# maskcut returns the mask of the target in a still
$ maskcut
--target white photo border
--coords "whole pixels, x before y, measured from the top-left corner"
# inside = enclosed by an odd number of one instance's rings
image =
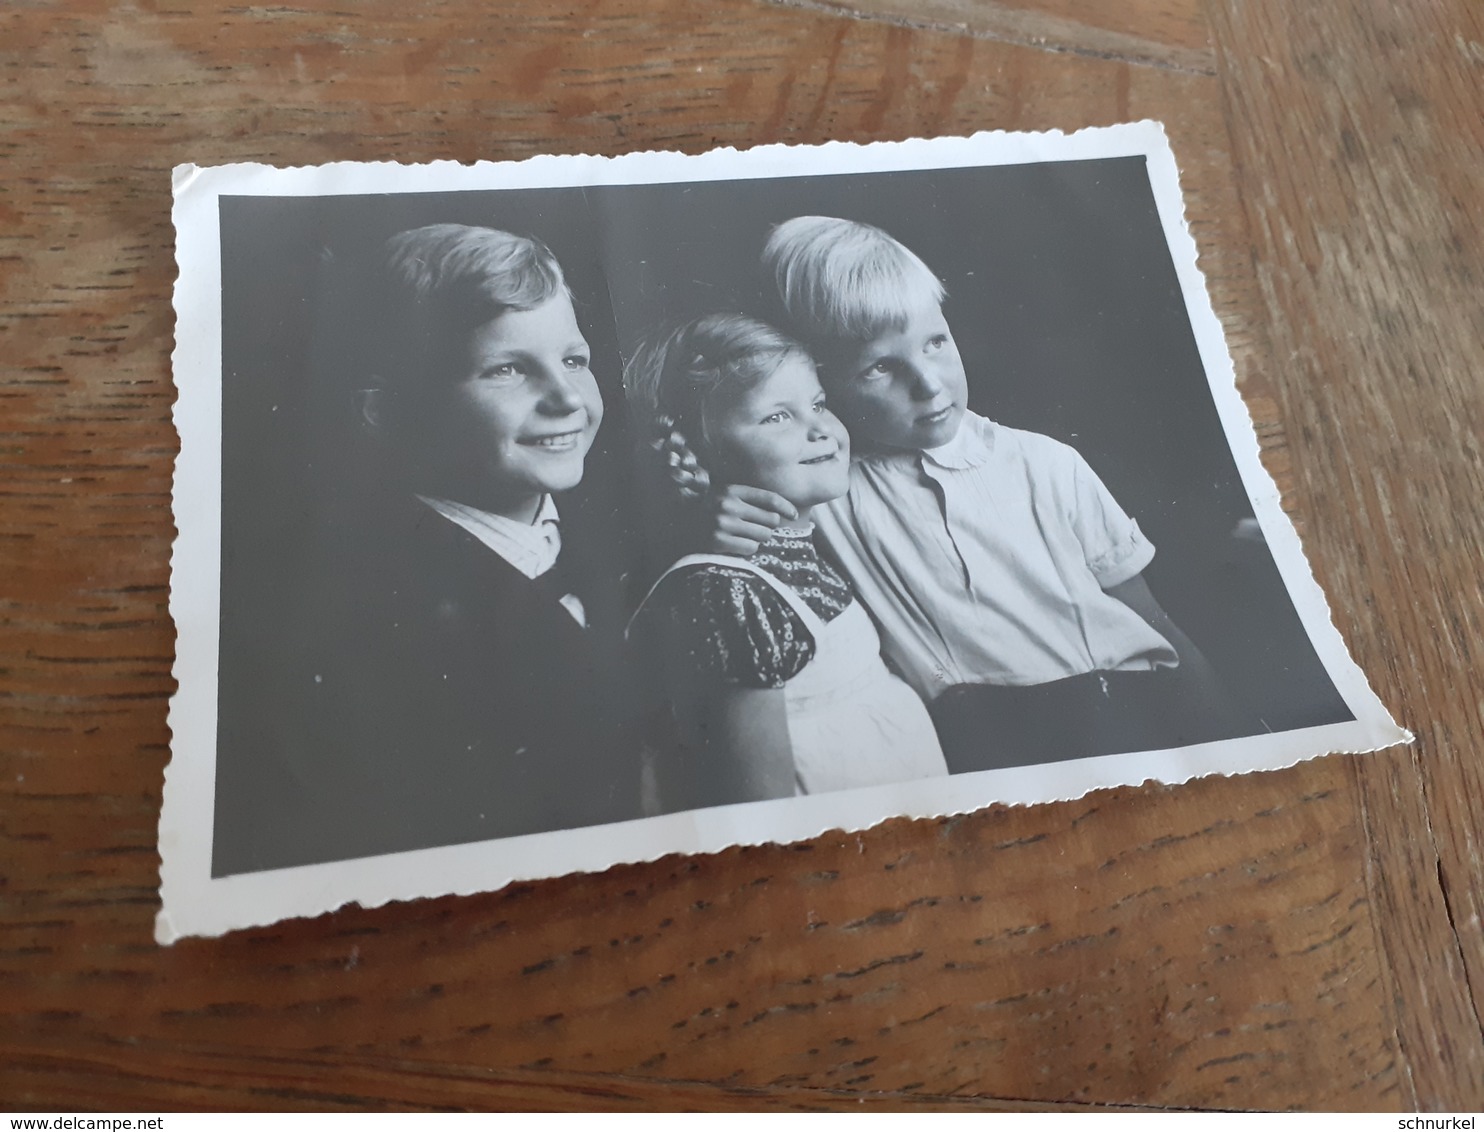
[[[176,692],[168,709],[172,740],[159,833],[162,907],[154,931],[160,944],[323,913],[352,902],[371,908],[391,901],[496,890],[508,884],[741,845],[797,842],[832,830],[859,831],[891,817],[941,817],[997,804],[1028,804],[1076,798],[1096,789],[1281,768],[1326,753],[1361,753],[1412,740],[1376,698],[1345,646],[1267,471],[1197,259],[1197,247],[1187,227],[1174,154],[1160,123],[1147,121],[1070,133],[980,133],[970,137],[796,147],[780,145],[688,155],[657,151],[616,157],[544,156],[513,163],[341,164],[281,169],[255,164],[176,168],[173,181],[179,274],[174,293],[177,335],[172,367],[179,392],[173,417],[182,442],[172,490],[177,535],[171,561],[170,611],[177,627]],[[222,499],[222,271],[218,202],[220,195],[311,196],[674,183],[1056,162],[1113,157],[1143,157],[1209,387],[1248,498],[1309,640],[1355,721],[1185,747],[994,770],[850,791],[717,807],[598,826],[217,878],[210,876],[216,757]]]

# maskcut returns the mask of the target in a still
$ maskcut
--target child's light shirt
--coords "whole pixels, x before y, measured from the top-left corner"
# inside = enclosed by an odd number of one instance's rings
[[[1141,574],[1155,550],[1076,450],[1041,434],[1009,428],[967,412],[957,436],[945,446],[925,451],[862,455],[852,462],[849,494],[813,512],[820,533],[879,625],[885,654],[903,678],[928,701],[957,684],[1032,685],[1095,671],[1138,670],[1179,664],[1177,652],[1141,616],[1104,590]]]

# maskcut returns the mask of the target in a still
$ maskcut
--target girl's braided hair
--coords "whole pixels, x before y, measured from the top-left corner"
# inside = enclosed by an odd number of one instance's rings
[[[649,447],[655,451],[666,476],[684,497],[704,496],[710,488],[710,476],[702,464],[710,444],[705,407],[714,390],[727,386],[751,388],[772,374],[789,357],[809,358],[802,344],[768,324],[740,313],[715,313],[692,320],[642,343],[624,369],[626,395]]]

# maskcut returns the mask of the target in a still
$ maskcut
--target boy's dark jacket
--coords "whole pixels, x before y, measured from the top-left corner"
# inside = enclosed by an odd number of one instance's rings
[[[341,532],[305,592],[311,599],[285,634],[292,639],[249,746],[259,752],[249,773],[238,763],[234,782],[218,782],[216,873],[304,864],[637,818],[639,724],[648,704],[623,656],[624,596],[618,533],[571,501],[561,500],[563,546],[556,568],[533,581],[413,495],[386,498]],[[589,621],[584,631],[558,601],[568,591],[580,597]]]

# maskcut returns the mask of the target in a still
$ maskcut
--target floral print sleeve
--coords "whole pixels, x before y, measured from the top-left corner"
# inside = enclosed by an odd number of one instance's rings
[[[750,572],[709,564],[668,577],[655,597],[661,600],[656,612],[664,620],[667,638],[694,669],[724,683],[759,689],[780,688],[812,661],[816,644],[798,616],[768,583]]]

